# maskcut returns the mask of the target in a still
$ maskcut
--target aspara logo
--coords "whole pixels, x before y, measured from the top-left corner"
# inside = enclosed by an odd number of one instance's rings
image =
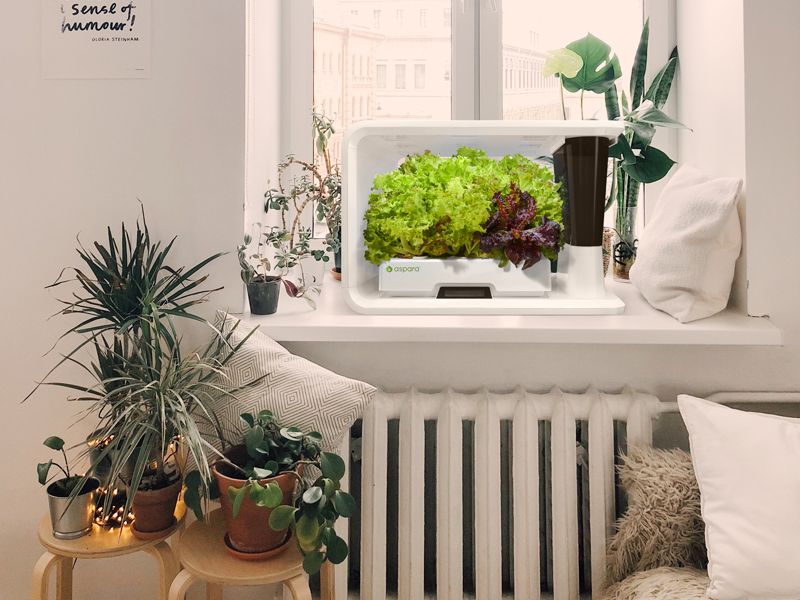
[[[389,265],[385,268],[388,273],[396,272],[394,273],[415,272],[420,272],[420,266],[397,266],[393,267]]]

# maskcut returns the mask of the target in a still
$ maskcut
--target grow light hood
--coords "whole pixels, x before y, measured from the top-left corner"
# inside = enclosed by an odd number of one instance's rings
[[[566,247],[559,257],[559,273],[553,275],[550,287],[544,294],[539,290],[529,297],[519,295],[488,297],[484,294],[441,294],[420,296],[383,294],[379,287],[379,267],[366,261],[363,236],[364,216],[375,176],[394,170],[408,155],[427,151],[448,157],[464,146],[481,149],[494,159],[517,153],[534,160],[551,156],[571,138],[598,138],[612,140],[623,132],[623,124],[611,121],[366,121],[349,128],[343,143],[343,248],[343,291],[350,306],[357,312],[379,314],[614,314],[624,311],[623,302],[605,289],[597,273],[602,274],[602,256],[600,247]]]

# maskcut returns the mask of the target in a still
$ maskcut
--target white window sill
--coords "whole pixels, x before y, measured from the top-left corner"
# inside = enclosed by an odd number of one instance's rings
[[[270,316],[245,315],[246,321],[261,326],[261,331],[280,342],[455,342],[579,344],[774,346],[782,345],[782,332],[766,318],[755,318],[729,309],[715,316],[688,324],[682,324],[666,314],[651,308],[632,285],[610,281],[606,283],[626,304],[625,314],[618,315],[584,316],[442,315],[367,315],[356,313],[345,303],[339,282],[326,275],[324,289],[314,312],[304,300],[291,299],[282,293],[278,313]]]

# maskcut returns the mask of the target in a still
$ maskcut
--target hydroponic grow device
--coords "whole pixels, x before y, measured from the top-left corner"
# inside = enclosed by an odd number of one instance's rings
[[[602,237],[609,143],[624,131],[621,122],[606,121],[368,121],[350,128],[343,143],[343,290],[348,303],[357,312],[379,314],[620,314],[625,304],[604,286],[602,259]],[[428,152],[450,156],[463,146],[478,148],[495,158],[518,153],[532,159],[552,156],[556,180],[561,183],[564,206],[565,245],[559,255],[557,273],[550,274],[550,261],[542,260],[524,271],[510,264],[501,269],[493,259],[435,258],[396,258],[378,266],[365,260],[364,221],[374,177],[394,169],[410,154]]]

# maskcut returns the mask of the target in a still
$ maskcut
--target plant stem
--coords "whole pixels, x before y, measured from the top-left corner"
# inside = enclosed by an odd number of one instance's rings
[[[64,463],[65,467],[61,469],[65,474],[68,480],[71,476],[69,470],[68,459],[65,451],[62,446],[61,451],[64,458]],[[55,465],[60,468],[61,468],[60,465]]]
[[[567,118],[565,104],[564,94],[563,83],[559,77],[560,103],[561,101],[562,116],[565,121]]]
[[[580,97],[580,106],[581,118],[583,121],[584,117],[584,90],[581,90]]]

